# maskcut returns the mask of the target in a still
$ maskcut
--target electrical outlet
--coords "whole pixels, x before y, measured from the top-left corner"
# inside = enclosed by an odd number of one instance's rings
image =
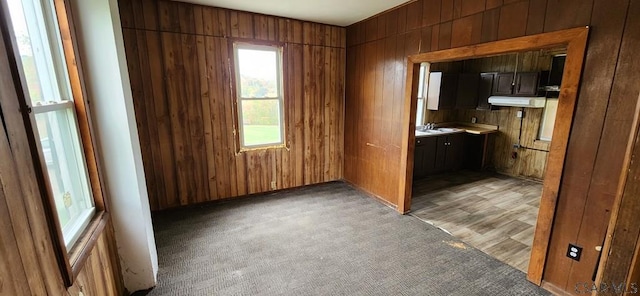
[[[471,123],[476,123],[477,122],[477,118],[476,117],[472,117],[471,119]]]
[[[517,111],[517,118],[522,118],[523,116],[523,111]]]
[[[271,181],[271,189],[274,190],[276,189],[276,181]]]
[[[569,244],[566,256],[576,261],[579,261],[581,256],[582,251],[582,247],[577,246],[572,244]]]

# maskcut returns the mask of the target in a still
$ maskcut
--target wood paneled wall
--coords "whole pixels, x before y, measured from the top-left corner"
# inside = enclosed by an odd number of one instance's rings
[[[36,166],[34,162],[27,136],[31,131],[26,129],[24,120],[18,106],[17,88],[11,70],[10,53],[6,50],[3,30],[0,35],[0,116],[2,120],[0,131],[0,287],[0,295],[79,295],[80,291],[87,295],[124,295],[124,291],[113,230],[110,221],[98,237],[72,287],[66,288],[53,246],[53,241],[35,171]]]
[[[343,175],[343,142],[345,39],[345,28],[244,12],[169,1],[125,0],[119,2],[128,64],[151,207],[156,210],[341,179]],[[287,148],[276,148],[239,152],[236,137],[233,72],[231,44],[234,40],[269,42],[278,42],[284,45],[284,74],[285,128]]]
[[[596,0],[480,0],[475,1],[441,0],[418,0],[347,27],[347,76],[345,142],[345,179],[362,189],[380,197],[393,204],[397,204],[400,171],[401,117],[403,110],[407,55],[588,25],[592,28],[589,41],[558,201],[557,210],[544,277],[545,282],[567,291],[572,291],[577,282],[590,282],[599,254],[594,248],[602,244],[624,157],[624,151],[640,89],[640,59],[634,58],[635,52],[640,45],[640,2],[625,0],[618,1]],[[584,253],[579,263],[565,257],[568,242],[584,246]]]

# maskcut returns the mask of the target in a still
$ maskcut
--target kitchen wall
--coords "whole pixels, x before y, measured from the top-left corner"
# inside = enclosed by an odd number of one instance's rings
[[[499,132],[491,136],[491,143],[488,163],[497,171],[508,175],[543,180],[550,142],[536,140],[541,122],[543,109],[533,108],[525,108],[522,120],[516,116],[517,112],[523,108],[515,107],[500,107],[496,110],[456,110],[453,115],[447,116],[453,111],[432,111],[428,118],[433,122],[444,122],[432,113],[443,113],[443,119],[460,122],[471,122],[471,117],[477,117],[477,123],[495,125],[499,127]],[[477,59],[464,60],[461,72],[479,73],[484,72],[512,72],[516,70],[516,63],[519,72],[549,71],[553,54],[562,53],[562,48],[552,50],[542,50]],[[513,145],[517,143],[526,148],[514,149]],[[513,152],[517,153],[516,158],[511,157]],[[451,64],[449,63],[439,63],[437,68],[442,68],[439,64]]]
[[[158,210],[268,191],[342,179],[343,173],[343,124],[345,45],[345,28],[244,12],[169,1],[123,0],[120,4],[123,32],[149,195],[152,210]],[[277,42],[284,45],[285,132],[287,137],[287,147],[238,152],[235,118],[230,44],[233,40]]]
[[[603,240],[624,158],[625,143],[628,138],[640,87],[637,83],[640,71],[640,60],[634,57],[640,43],[640,1],[575,0],[482,0],[476,1],[454,0],[418,0],[347,27],[347,71],[345,139],[345,179],[359,188],[396,205],[399,197],[400,179],[407,172],[401,171],[402,119],[405,94],[406,56],[414,54],[589,25],[591,29],[560,189],[557,208],[543,280],[561,290],[572,292],[577,282],[590,282],[599,254],[595,249]],[[568,243],[575,243],[585,248],[579,263],[565,257]]]

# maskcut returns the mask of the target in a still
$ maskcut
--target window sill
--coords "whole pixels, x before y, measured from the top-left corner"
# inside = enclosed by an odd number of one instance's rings
[[[72,274],[67,277],[71,280],[67,283],[67,286],[71,286],[83,268],[89,256],[93,250],[99,237],[103,233],[108,221],[110,217],[106,211],[99,211],[94,216],[85,230],[69,253],[68,256]]]

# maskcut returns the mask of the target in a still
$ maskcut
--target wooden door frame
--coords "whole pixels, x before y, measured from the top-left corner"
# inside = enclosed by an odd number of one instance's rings
[[[406,173],[400,179],[397,210],[401,213],[406,213],[410,210],[412,191],[413,158],[415,135],[415,113],[417,102],[414,94],[417,94],[420,63],[426,63],[445,62],[550,48],[566,47],[567,53],[559,99],[556,121],[554,126],[553,137],[548,158],[537,222],[527,277],[532,282],[540,286],[548,250],[561,180],[579,87],[589,30],[588,26],[564,30],[450,49],[408,56],[402,131],[401,171]]]

